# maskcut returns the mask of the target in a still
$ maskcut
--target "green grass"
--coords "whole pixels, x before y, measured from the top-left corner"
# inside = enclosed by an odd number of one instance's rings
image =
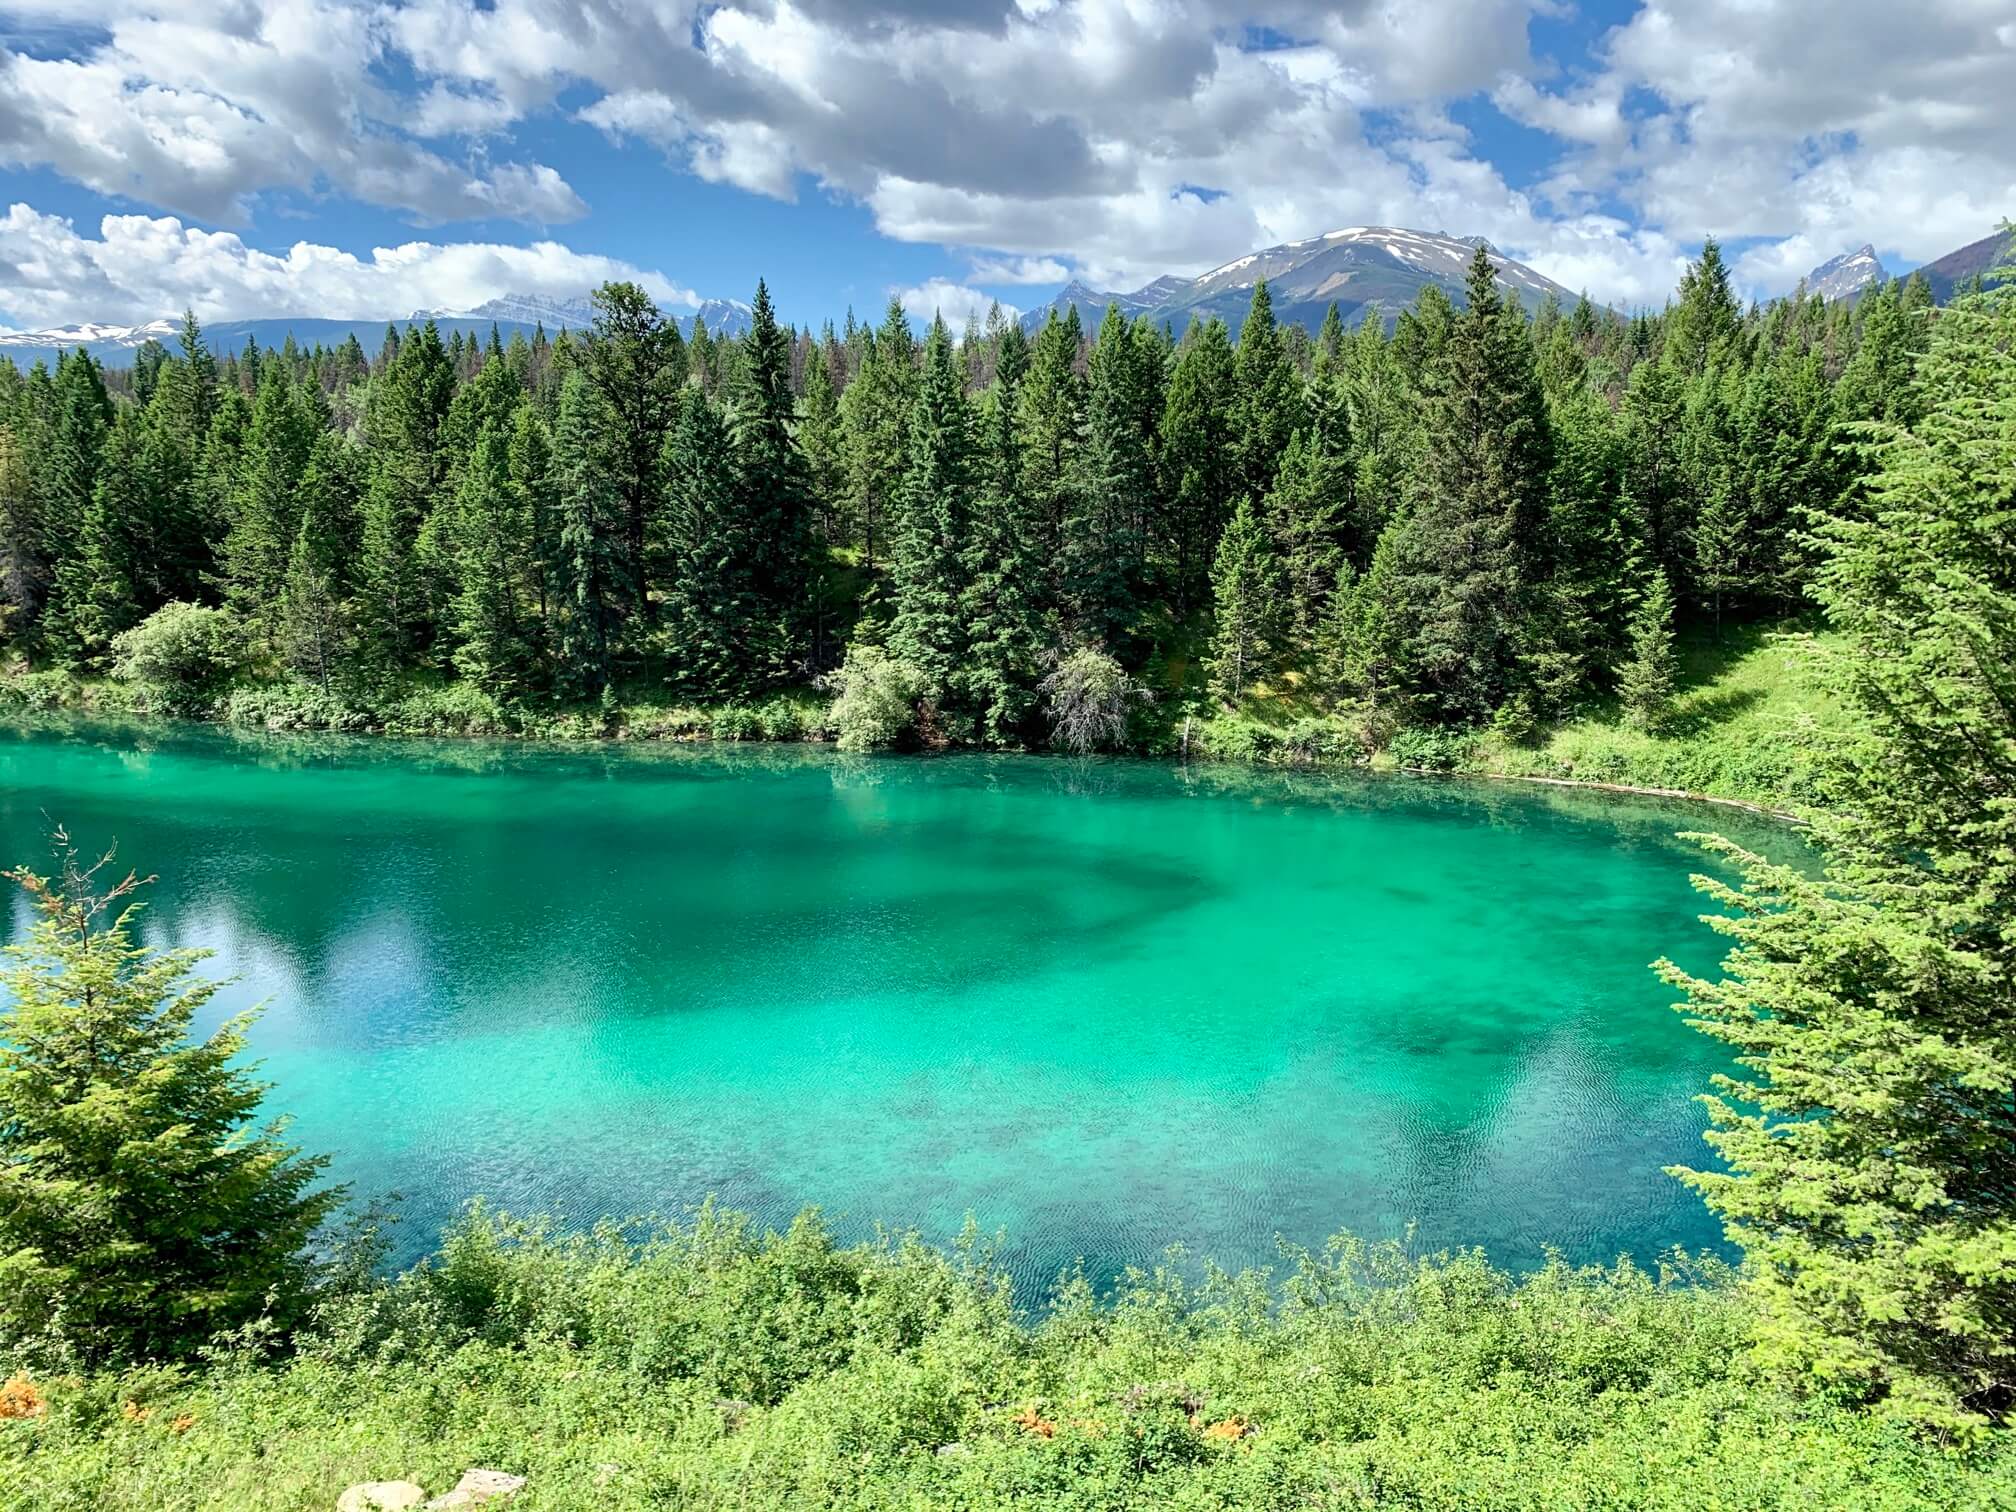
[[[1486,736],[1462,765],[1472,771],[1671,789],[1780,807],[1825,804],[1827,798],[1818,758],[1827,745],[1851,731],[1850,717],[1829,695],[1820,676],[1821,659],[1840,646],[1837,637],[1804,626],[1757,624],[1728,627],[1719,640],[1704,629],[1682,641],[1682,682],[1671,713],[1654,732],[1629,728],[1614,704],[1554,729],[1529,745]]]
[[[1791,1396],[1746,1374],[1750,1303],[1723,1273],[1551,1268],[1516,1280],[1469,1254],[1424,1259],[1349,1242],[1285,1258],[1280,1277],[1135,1273],[1108,1304],[1071,1281],[1040,1319],[1015,1315],[982,1243],[948,1253],[901,1242],[842,1250],[811,1217],[775,1236],[710,1211],[683,1227],[562,1239],[483,1216],[463,1226],[426,1268],[334,1294],[291,1358],[269,1362],[244,1345],[188,1370],[34,1375],[46,1409],[0,1425],[0,1508],[46,1512],[325,1511],[351,1481],[408,1478],[437,1493],[475,1464],[530,1477],[514,1509],[1074,1509],[1986,1508],[2016,1501],[2016,1454],[2000,1435],[1963,1449],[1928,1441],[1872,1412]]]

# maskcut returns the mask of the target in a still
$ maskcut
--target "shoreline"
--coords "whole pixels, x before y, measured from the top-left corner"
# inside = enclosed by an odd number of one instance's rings
[[[547,730],[394,730],[381,725],[341,729],[235,720],[221,715],[180,715],[140,708],[105,708],[87,694],[82,699],[38,707],[26,701],[0,705],[0,713],[24,716],[78,716],[148,725],[186,725],[274,736],[332,736],[365,740],[485,742],[574,748],[597,745],[817,746],[833,751],[836,743],[829,735],[723,737],[702,727],[698,716],[654,728],[647,723],[570,735]],[[1807,821],[1797,812],[1760,799],[1732,797],[1679,788],[1605,780],[1567,778],[1500,770],[1434,768],[1355,761],[1281,760],[1215,754],[1193,748],[1177,752],[1117,752],[1100,754],[1124,759],[1220,765],[1263,770],[1373,774],[1388,773],[1417,777],[1530,784],[1574,790],[1707,804],[1731,808],[1805,828]],[[996,751],[974,748],[971,754],[1054,758],[1066,754],[1034,750]],[[954,753],[877,751],[877,755],[928,757]],[[676,711],[693,717],[711,712],[695,709]]]

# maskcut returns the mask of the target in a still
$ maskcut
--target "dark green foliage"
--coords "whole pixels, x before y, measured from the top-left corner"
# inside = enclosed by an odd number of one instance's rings
[[[1234,705],[1245,696],[1252,684],[1267,677],[1278,666],[1287,619],[1281,570],[1267,534],[1249,500],[1241,498],[1221,538],[1213,571],[1214,621],[1210,675],[1212,692],[1223,702]]]
[[[1628,657],[1619,673],[1618,689],[1628,722],[1642,729],[1656,726],[1666,714],[1676,687],[1677,661],[1673,623],[1675,610],[1673,595],[1663,572],[1655,572],[1631,620]]]
[[[53,882],[21,869],[6,874],[27,891],[37,916],[24,944],[8,947],[3,983],[10,1001],[0,1020],[0,1335],[14,1358],[43,1353],[53,1361],[122,1362],[186,1355],[214,1335],[265,1315],[284,1322],[301,1306],[309,1278],[303,1249],[339,1194],[314,1190],[325,1162],[302,1157],[283,1141],[283,1125],[251,1126],[265,1088],[234,1063],[244,1049],[248,1018],[234,1018],[203,1041],[190,1040],[191,1023],[216,987],[191,976],[200,951],[156,952],[132,940],[134,875],[99,891],[98,874],[111,858],[84,869],[59,830],[60,877]]]
[[[1427,455],[1413,512],[1402,529],[1396,589],[1402,633],[1412,644],[1408,677],[1413,701],[1431,723],[1480,723],[1534,689],[1536,660],[1549,646],[1541,589],[1554,567],[1548,521],[1548,477],[1552,459],[1552,436],[1524,320],[1501,302],[1489,259],[1480,248],[1469,272],[1467,308],[1455,323],[1433,372]]]
[[[1820,824],[1828,871],[1818,879],[1721,845],[1744,869],[1741,886],[1701,883],[1728,913],[1713,922],[1735,942],[1720,982],[1664,970],[1688,991],[1694,1021],[1738,1050],[1743,1072],[1720,1080],[1710,1138],[1730,1169],[1681,1173],[1706,1196],[1748,1255],[1765,1315],[1757,1347],[1764,1361],[1813,1390],[1877,1398],[1889,1411],[1959,1430],[2006,1417],[2016,1400],[2016,954],[2016,571],[2011,485],[2016,476],[2016,301],[1992,294],[1962,300],[1940,316],[1908,410],[1922,418],[1883,437],[1866,507],[1833,523],[1816,591],[1847,643],[1836,669],[1841,692],[1864,713],[1872,736],[1836,757],[1837,813]]]
[[[974,484],[972,421],[947,329],[935,320],[925,346],[922,380],[909,416],[906,466],[899,494],[898,526],[892,567],[893,609],[885,643],[893,655],[921,671],[933,686],[945,688],[964,659],[966,566],[962,553],[971,531]]]

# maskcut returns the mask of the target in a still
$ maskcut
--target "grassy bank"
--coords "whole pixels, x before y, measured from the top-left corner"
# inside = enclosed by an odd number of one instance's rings
[[[1343,762],[1494,777],[1522,777],[1681,792],[1785,809],[1828,802],[1819,753],[1849,730],[1848,717],[1824,687],[1819,662],[1837,642],[1829,634],[1798,623],[1731,625],[1719,636],[1702,629],[1682,641],[1680,681],[1671,708],[1654,729],[1633,728],[1613,699],[1602,702],[1572,720],[1514,738],[1502,731],[1443,731],[1409,728],[1367,735],[1364,722],[1321,712],[1292,687],[1267,691],[1239,712],[1198,722],[1188,734],[1191,751],[1224,759],[1317,764]]]
[[[694,1223],[641,1235],[551,1236],[486,1216],[464,1223],[432,1262],[395,1280],[338,1285],[289,1359],[264,1358],[254,1339],[187,1370],[75,1376],[57,1366],[32,1372],[33,1414],[0,1421],[0,1507],[132,1512],[203,1508],[327,1510],[350,1482],[408,1478],[437,1493],[471,1464],[528,1475],[516,1508],[1212,1508],[1983,1508],[2016,1502],[2016,1458],[1999,1438],[1967,1450],[1935,1444],[1865,1411],[1785,1396],[1744,1373],[1749,1305],[1722,1273],[1549,1269],[1515,1280],[1473,1255],[1424,1259],[1352,1243],[1286,1258],[1277,1278],[1213,1276],[1194,1289],[1167,1272],[1133,1275],[1109,1307],[1070,1281],[1041,1319],[1017,1317],[981,1243],[947,1253],[904,1243],[843,1250],[809,1217],[783,1235],[758,1236],[734,1219],[704,1212]]]
[[[1614,702],[1601,703],[1576,719],[1514,739],[1499,731],[1368,730],[1364,720],[1327,711],[1292,685],[1263,690],[1236,713],[1187,713],[1175,691],[1154,689],[1133,717],[1130,739],[1141,753],[1289,765],[1355,765],[1615,785],[1683,792],[1784,809],[1827,802],[1817,755],[1846,729],[1845,717],[1823,687],[1817,666],[1833,639],[1804,625],[1752,624],[1695,633],[1683,641],[1681,681],[1668,716],[1651,730],[1632,728]],[[751,704],[691,705],[643,687],[592,708],[503,704],[464,684],[419,681],[379,696],[334,694],[296,683],[269,681],[241,685],[186,712],[240,728],[418,736],[608,740],[819,741],[833,737],[828,697],[812,688],[794,689]],[[141,716],[171,712],[142,685],[19,668],[0,677],[0,709],[70,709]]]

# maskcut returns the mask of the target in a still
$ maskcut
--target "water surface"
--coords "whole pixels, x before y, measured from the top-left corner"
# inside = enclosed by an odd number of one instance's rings
[[[1023,758],[856,758],[782,748],[592,748],[252,736],[195,727],[32,723],[0,727],[0,857],[38,860],[48,819],[160,876],[147,917],[150,939],[214,949],[210,970],[237,977],[209,1018],[266,1000],[253,1042],[303,1145],[327,1152],[360,1194],[403,1193],[405,1251],[417,1253],[470,1194],[574,1219],[684,1209],[710,1194],[776,1224],[817,1203],[850,1235],[879,1221],[947,1239],[970,1213],[1007,1234],[1006,1255],[1027,1295],[1078,1259],[1101,1278],[1178,1240],[1231,1266],[1273,1260],[1276,1235],[1312,1243],[1341,1228],[1386,1237],[1415,1222],[1422,1244],[1483,1244],[1505,1265],[1533,1264],[1549,1244],[1582,1261],[1716,1243],[1716,1225],[1661,1166],[1704,1158],[1697,1096],[1723,1057],[1682,1022],[1646,964],[1663,953],[1705,968],[1718,954],[1686,877],[1702,860],[1673,831],[1707,826],[1783,851],[1787,836],[1735,812],[1515,786]]]

